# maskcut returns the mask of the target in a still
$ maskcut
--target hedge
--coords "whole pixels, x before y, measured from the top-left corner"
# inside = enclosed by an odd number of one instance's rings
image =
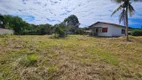
[[[133,30],[132,32],[132,36],[142,36],[142,30]]]

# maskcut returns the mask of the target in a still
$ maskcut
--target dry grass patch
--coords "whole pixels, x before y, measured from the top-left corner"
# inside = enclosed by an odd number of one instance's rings
[[[25,36],[14,36],[0,37],[0,79],[3,80],[8,80],[6,79],[15,80],[141,80],[142,78],[142,37],[131,37],[130,36],[131,40],[130,42],[126,42],[124,37],[118,38],[96,38],[85,36],[76,35],[72,35],[64,39],[55,39],[50,37],[52,36],[32,36],[29,35]]]

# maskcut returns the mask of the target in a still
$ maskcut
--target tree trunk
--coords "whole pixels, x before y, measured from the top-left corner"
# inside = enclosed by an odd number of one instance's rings
[[[129,41],[128,30],[128,23],[129,25],[128,20],[128,7],[126,7],[126,32],[125,30],[126,34],[126,40]]]

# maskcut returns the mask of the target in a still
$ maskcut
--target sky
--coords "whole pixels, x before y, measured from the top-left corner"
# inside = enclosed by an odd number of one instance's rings
[[[112,12],[120,5],[110,0],[0,0],[0,14],[10,15],[14,16],[18,16],[20,17],[25,21],[29,23],[36,24],[44,24],[48,23],[53,25],[62,22],[64,19],[73,14],[77,16],[81,24],[80,27],[86,27],[98,21],[108,22],[113,23],[119,24],[119,12],[115,15],[111,17]],[[136,28],[141,28],[142,26],[142,2],[132,2],[133,7],[134,5],[135,10],[135,14],[131,17],[129,17],[129,26]]]

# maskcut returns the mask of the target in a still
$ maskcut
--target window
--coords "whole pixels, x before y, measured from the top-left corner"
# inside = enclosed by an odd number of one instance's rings
[[[124,34],[125,34],[125,29],[122,29],[121,33]]]
[[[102,28],[102,32],[108,32],[108,28]]]

